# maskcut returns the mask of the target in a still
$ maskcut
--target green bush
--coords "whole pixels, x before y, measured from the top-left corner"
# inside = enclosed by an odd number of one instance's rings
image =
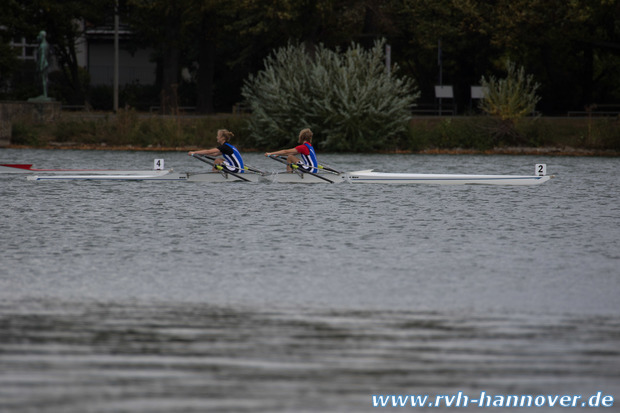
[[[480,100],[479,106],[485,113],[503,120],[516,120],[533,113],[537,103],[540,99],[536,92],[540,84],[533,82],[533,75],[526,75],[523,66],[517,70],[513,62],[507,61],[506,66],[507,76],[502,79],[498,79],[491,75],[488,80],[483,76],[481,79],[481,84],[485,91],[483,99]]]
[[[227,114],[223,114],[201,117],[169,117],[141,115],[133,109],[122,110],[117,114],[94,118],[87,114],[81,118],[78,113],[63,117],[51,123],[36,123],[29,119],[15,118],[12,123],[12,145],[45,146],[51,143],[120,146],[131,146],[135,148],[178,148],[183,151],[192,148],[208,148],[216,146],[215,136],[218,129],[223,128],[231,130],[235,135],[233,143],[243,151],[265,148],[256,146],[248,127],[250,117]],[[485,151],[494,148],[494,119],[488,116],[457,117],[448,118],[440,117],[413,118],[409,121],[407,131],[402,138],[391,142],[377,151],[407,150],[415,152],[429,150],[449,150],[458,149]],[[526,117],[515,123],[515,129],[523,138],[527,147],[571,148],[600,151],[620,151],[620,118],[571,118],[567,117],[547,118]]]
[[[249,123],[250,136],[260,146],[282,147],[296,142],[298,131],[307,126],[313,130],[316,144],[326,150],[341,151],[371,151],[392,146],[406,134],[407,123],[410,117],[410,107],[419,95],[413,81],[405,77],[396,76],[397,67],[393,67],[392,74],[387,73],[384,62],[384,51],[385,41],[377,41],[372,49],[366,50],[354,43],[343,53],[329,50],[320,44],[311,55],[301,46],[290,45],[277,50],[265,60],[265,69],[246,80],[242,89],[242,94],[252,113]]]
[[[234,143],[241,148],[247,147],[247,118],[239,116],[227,115],[221,115],[197,118],[190,118],[151,116],[142,117],[133,109],[119,109],[117,116],[107,117],[98,122],[96,128],[99,142],[114,146],[125,145],[131,145],[141,147],[192,147],[201,148],[218,146],[215,138],[218,129],[229,129],[235,134]]]
[[[589,138],[585,143],[589,148],[596,149],[609,149],[617,151],[620,151],[620,117],[608,118],[598,122],[593,126],[589,120],[588,130],[589,132]]]
[[[11,143],[15,145],[19,145],[38,146],[42,144],[40,138],[40,134],[36,127],[29,122],[21,121],[12,121]]]
[[[534,113],[536,105],[540,98],[536,93],[540,85],[534,82],[532,75],[526,75],[523,67],[517,69],[514,63],[507,61],[506,66],[507,76],[501,80],[491,76],[488,80],[483,76],[480,81],[485,91],[483,99],[480,100],[479,108],[492,117],[493,121],[491,127],[494,146],[506,144],[528,145],[527,139],[519,131],[516,124],[520,119]]]

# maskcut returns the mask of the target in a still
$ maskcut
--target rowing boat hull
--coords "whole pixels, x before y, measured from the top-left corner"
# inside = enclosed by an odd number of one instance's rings
[[[494,185],[539,185],[549,180],[552,176],[528,176],[506,175],[470,175],[448,174],[424,174],[402,173],[390,173],[374,172],[371,170],[365,170],[345,173],[343,179],[350,183],[381,184],[428,184],[451,185],[473,185],[477,184]]]
[[[318,173],[317,175],[323,177],[323,179],[313,175],[304,173],[295,173],[281,172],[279,173],[267,174],[262,177],[266,180],[275,183],[300,183],[304,184],[311,183],[330,183],[328,180],[334,183],[340,183],[345,182],[345,174]]]
[[[218,172],[193,173],[183,172],[175,172],[171,170],[165,171],[148,171],[142,174],[111,174],[107,175],[99,174],[82,174],[60,175],[31,175],[27,176],[27,180],[38,181],[77,181],[81,180],[98,181],[152,181],[165,182],[176,181],[199,182],[215,183],[222,182],[246,182],[232,175]],[[251,182],[258,182],[260,175],[249,173],[244,173],[239,175]]]
[[[70,175],[75,174],[98,175],[149,175],[160,171],[148,170],[123,170],[101,169],[43,169],[31,168],[32,164],[0,164],[0,174],[21,174]]]
[[[76,181],[80,180],[99,181],[145,181],[143,180],[156,181],[187,180],[187,174],[172,173],[171,171],[149,171],[144,174],[110,174],[106,175],[102,174],[81,174],[59,175],[55,174],[45,175],[29,175],[25,178],[31,181]]]
[[[346,182],[356,184],[424,184],[447,185],[515,185],[524,186],[541,184],[549,180],[552,176],[529,176],[507,175],[470,175],[448,174],[425,174],[403,173],[390,173],[374,172],[370,170],[347,172],[339,174],[330,174],[324,173],[319,175],[335,183]],[[329,183],[325,180],[308,174],[283,173],[263,176],[269,181],[277,183]]]

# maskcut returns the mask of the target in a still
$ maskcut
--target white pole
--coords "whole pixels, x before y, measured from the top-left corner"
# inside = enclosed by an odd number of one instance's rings
[[[119,86],[119,11],[118,0],[116,0],[115,4],[114,37],[114,74],[113,97],[114,95],[113,109],[116,114],[118,110],[119,100],[118,92]]]
[[[441,39],[439,39],[438,42],[438,55],[439,75],[439,85],[443,87],[442,70],[442,64],[443,66],[442,60],[443,62],[442,56]],[[441,117],[442,113],[442,99],[440,96],[439,101],[439,114]]]

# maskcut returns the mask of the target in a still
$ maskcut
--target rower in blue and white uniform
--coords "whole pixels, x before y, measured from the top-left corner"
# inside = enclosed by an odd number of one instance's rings
[[[227,170],[234,173],[244,173],[244,165],[243,160],[240,153],[237,148],[228,142],[225,143],[216,148],[221,152],[221,153],[225,161],[220,164]]]
[[[214,148],[197,151],[192,151],[188,152],[188,155],[198,154],[212,156],[223,156],[223,158],[218,158],[214,160],[213,171],[219,171],[218,165],[225,171],[236,173],[244,173],[244,163],[241,155],[237,148],[229,142],[234,136],[233,133],[225,129],[220,129],[217,133],[217,142],[220,145]]]

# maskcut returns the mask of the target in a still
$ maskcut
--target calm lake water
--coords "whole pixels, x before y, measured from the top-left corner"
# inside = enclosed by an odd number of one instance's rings
[[[362,412],[383,410],[372,406],[372,395],[427,394],[431,396],[457,394],[563,394],[620,396],[620,158],[504,156],[324,155],[319,159],[344,170],[371,169],[394,172],[534,174],[534,163],[545,163],[554,180],[534,187],[245,184],[208,184],[180,182],[30,182],[19,176],[0,178],[1,237],[0,270],[0,412]],[[32,163],[39,168],[69,167],[151,169],[155,157],[179,171],[198,171],[205,165],[183,153],[25,150],[1,149],[0,163]],[[246,154],[246,163],[264,170],[279,170],[282,166],[258,154]],[[509,408],[486,408],[482,411],[521,411]]]

